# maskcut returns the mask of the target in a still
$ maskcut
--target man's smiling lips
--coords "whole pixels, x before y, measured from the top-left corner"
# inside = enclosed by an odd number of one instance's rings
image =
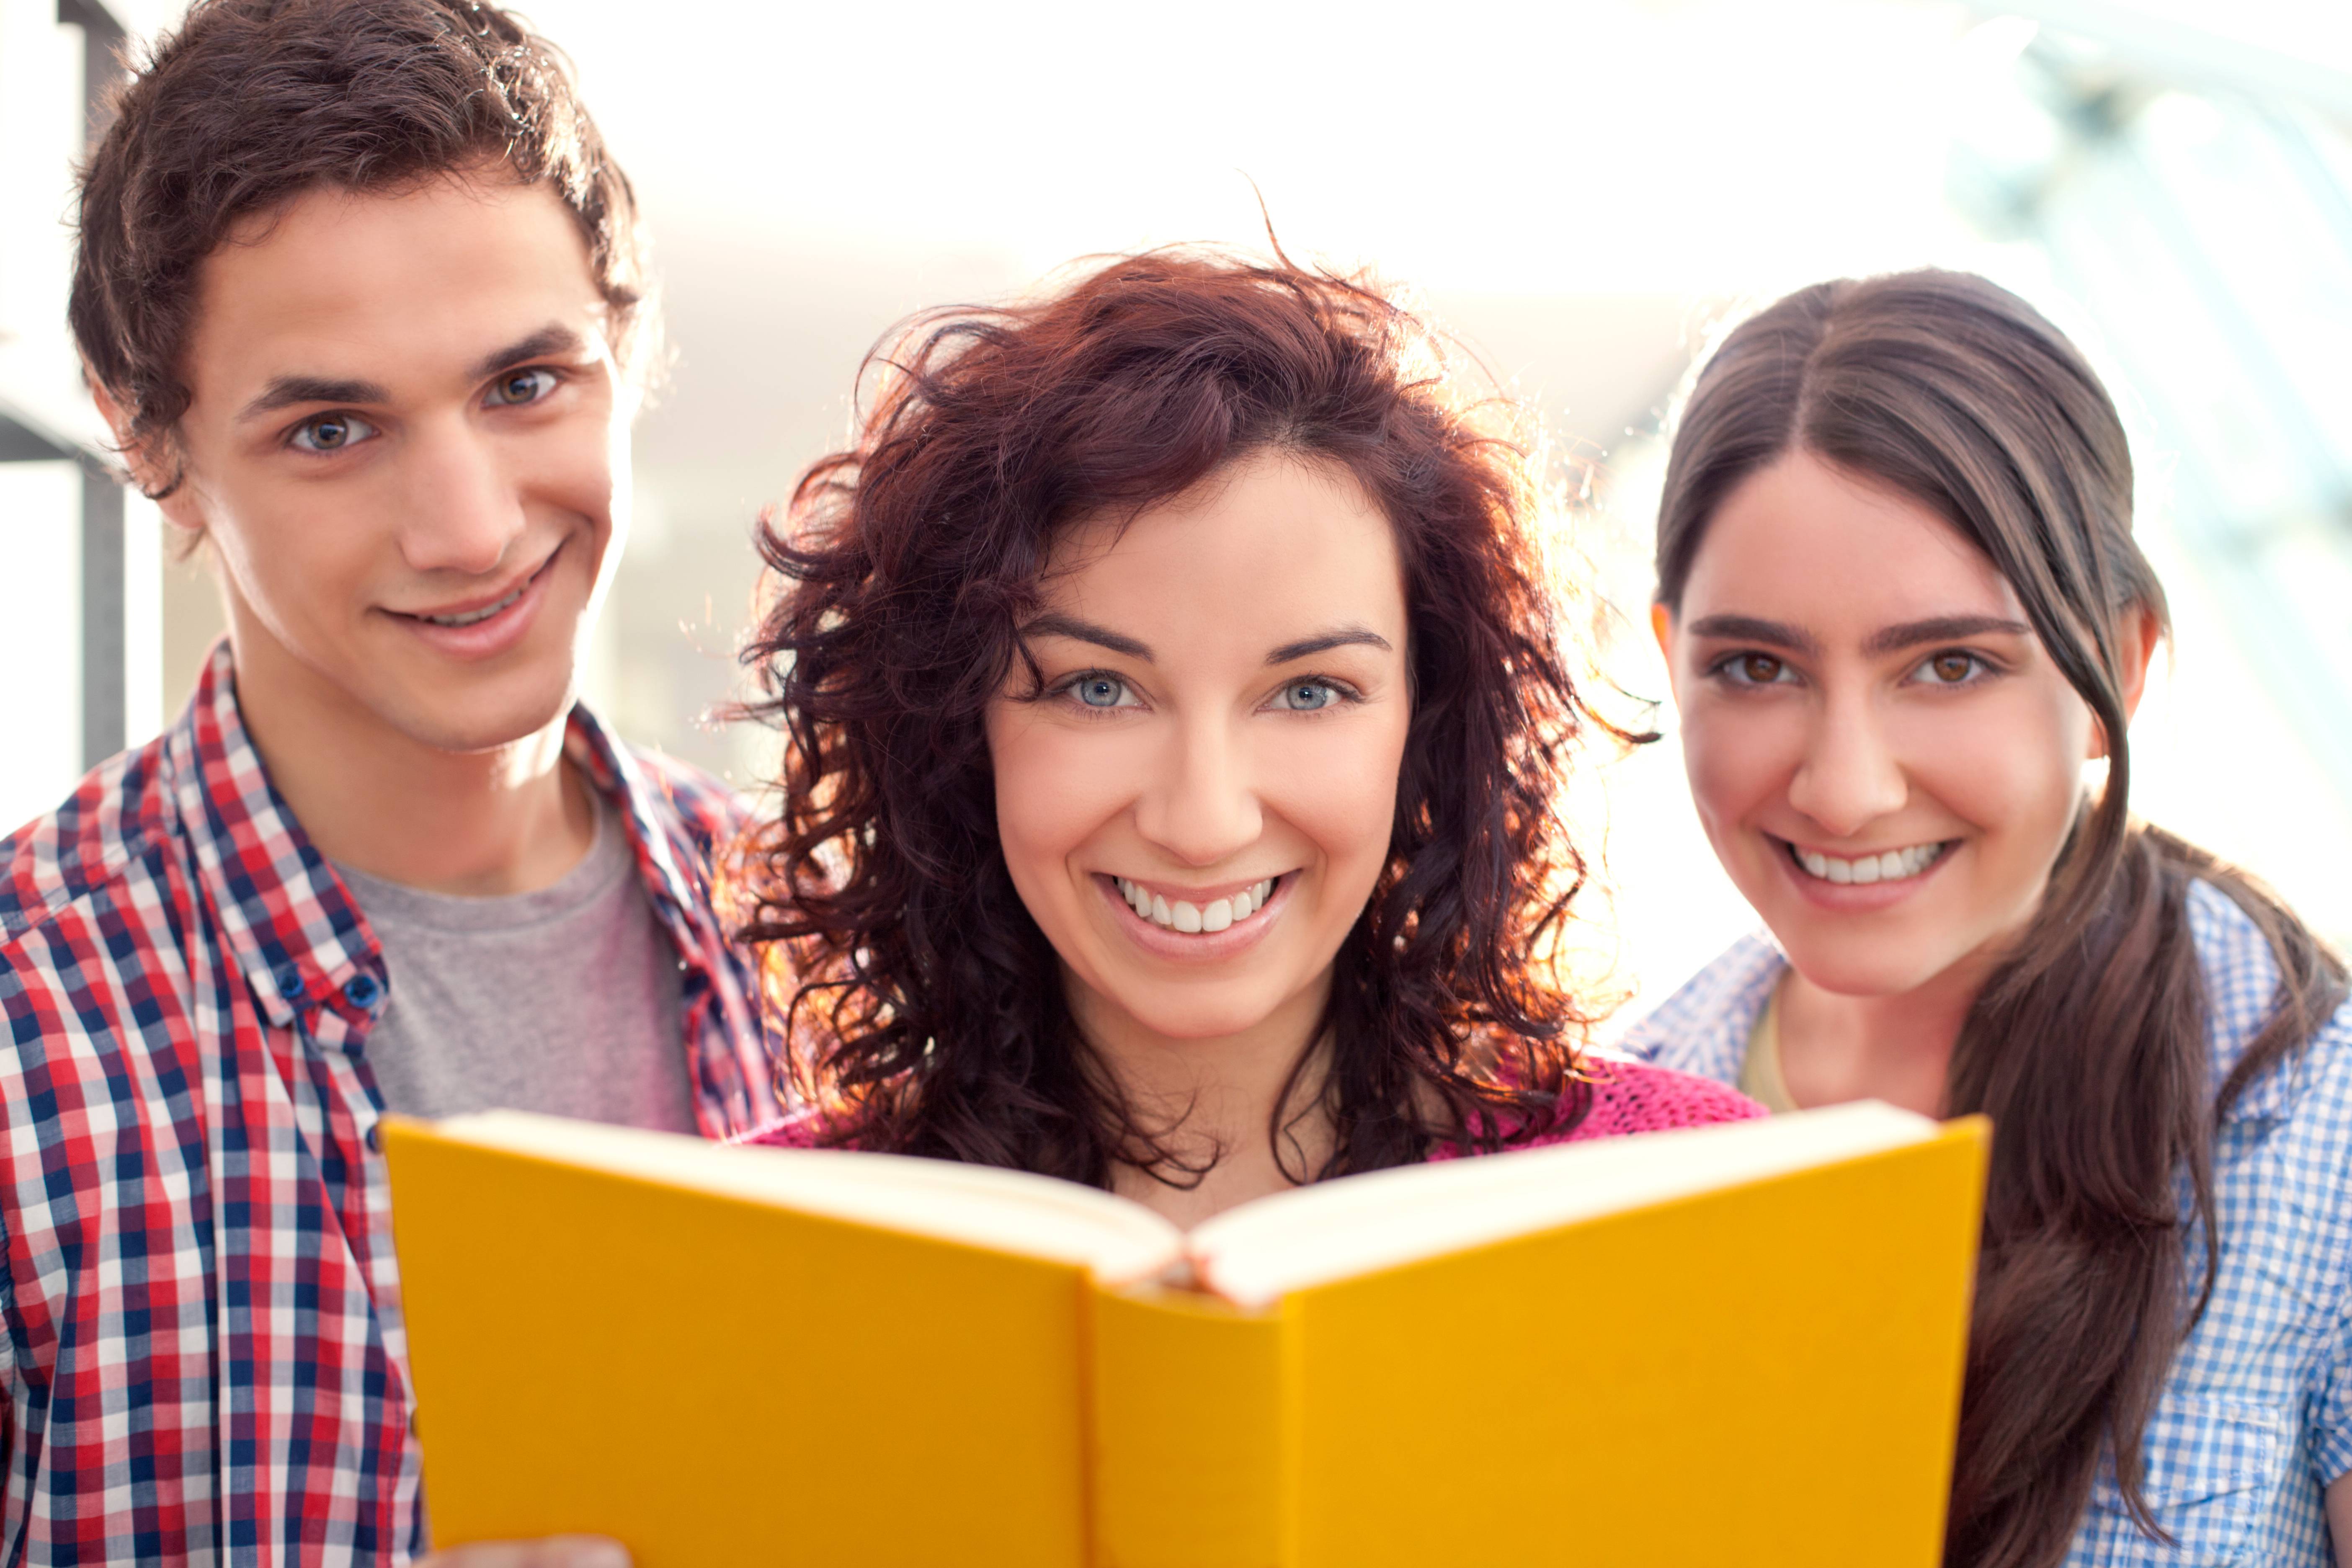
[[[562,556],[564,547],[559,544],[541,563],[520,581],[502,589],[465,601],[418,611],[384,610],[386,615],[443,653],[461,658],[478,658],[500,653],[514,646],[529,628],[542,600],[554,563]]]

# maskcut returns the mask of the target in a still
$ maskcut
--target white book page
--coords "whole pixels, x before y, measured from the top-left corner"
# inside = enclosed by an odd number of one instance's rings
[[[1142,1205],[1092,1188],[1048,1177],[994,1168],[890,1155],[724,1145],[696,1137],[503,1110],[456,1116],[432,1124],[437,1133],[467,1143],[878,1227],[1089,1268],[1108,1284],[1156,1275],[1181,1259],[1182,1232]]]
[[[1586,1220],[1922,1142],[1937,1134],[1936,1121],[1876,1101],[1864,1102],[1754,1121],[1610,1139],[1378,1172],[1328,1182],[1242,1205],[1194,1228],[1186,1247],[1205,1287],[1245,1310],[1263,1310],[1286,1293]]]

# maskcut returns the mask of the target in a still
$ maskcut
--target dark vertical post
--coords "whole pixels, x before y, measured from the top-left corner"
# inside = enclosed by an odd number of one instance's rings
[[[81,461],[81,751],[84,768],[90,768],[123,749],[128,741],[125,601],[126,572],[125,507],[121,489],[103,466],[86,458]]]
[[[101,136],[112,113],[109,95],[125,73],[121,52],[126,40],[125,29],[100,0],[58,0],[57,19],[60,24],[79,26],[85,35],[83,93],[86,143],[93,143]]]
[[[126,594],[125,506],[121,489],[104,465],[86,456],[81,461],[81,752],[84,767],[92,767],[121,750],[127,742]],[[85,36],[82,93],[86,145],[101,136],[111,111],[110,93],[123,75],[124,28],[100,0],[58,0],[57,21],[81,28]]]

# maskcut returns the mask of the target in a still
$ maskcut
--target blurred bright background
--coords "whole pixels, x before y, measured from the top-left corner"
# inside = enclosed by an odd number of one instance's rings
[[[1620,613],[1604,660],[1626,693],[1665,694],[1643,624],[1661,422],[1696,353],[1738,310],[1816,279],[1933,262],[1982,270],[2039,302],[2087,347],[2128,411],[2142,479],[2141,531],[2174,597],[2176,654],[2135,728],[2137,809],[2269,878],[2326,933],[2352,940],[2352,5],[2268,0],[2050,0],[1997,7],[1930,0],[1567,0],[1543,8],[1203,3],[1181,9],[1059,5],[834,6],[537,0],[525,12],[575,58],[595,112],[651,215],[676,354],[665,393],[639,426],[635,530],[586,679],[591,700],[627,733],[755,785],[771,763],[768,736],[703,719],[738,688],[733,655],[754,595],[753,518],[847,431],[854,372],[891,323],[925,305],[1005,299],[1076,257],[1188,239],[1263,245],[1260,196],[1287,250],[1402,285],[1542,417],[1565,485],[1591,488],[1576,542]],[[204,565],[164,563],[152,510],[133,500],[115,533],[63,453],[96,438],[61,337],[63,231],[94,0],[0,0],[0,817],[17,822],[62,797],[87,760],[150,734],[177,710],[221,619]],[[1595,773],[1578,806],[1588,844],[1604,849],[1621,979],[1648,1005],[1752,921],[1696,829],[1670,738]],[[104,0],[134,36],[177,14],[169,0]]]

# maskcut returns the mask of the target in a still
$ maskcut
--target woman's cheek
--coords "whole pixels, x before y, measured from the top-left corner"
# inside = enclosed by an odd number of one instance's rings
[[[1687,777],[1703,826],[1723,858],[1730,863],[1738,854],[1744,829],[1753,827],[1759,810],[1780,795],[1801,756],[1803,736],[1794,714],[1736,710],[1721,703],[1700,702],[1685,715],[1681,733]]]
[[[1055,868],[1119,808],[1122,777],[1131,777],[1132,768],[1120,765],[1121,737],[1077,731],[1025,704],[1006,704],[991,713],[988,728],[1000,838],[1008,867],[1025,900],[1059,879]]]
[[[1360,882],[1366,896],[1386,859],[1392,835],[1406,724],[1402,716],[1381,711],[1350,718],[1358,721],[1299,725],[1301,731],[1269,748],[1260,769],[1262,801],[1317,847],[1340,882]]]

